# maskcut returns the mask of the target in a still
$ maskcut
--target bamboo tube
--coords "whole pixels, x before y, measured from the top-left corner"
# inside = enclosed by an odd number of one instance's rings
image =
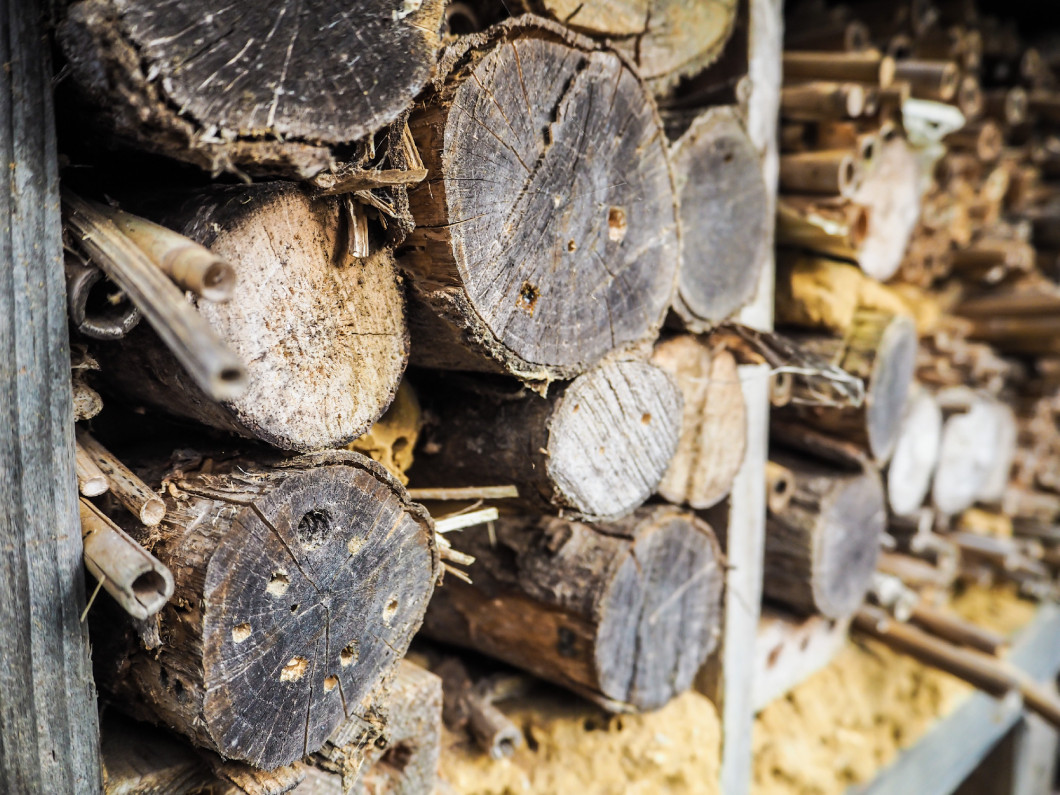
[[[173,594],[174,581],[170,570],[123,531],[90,502],[81,497],[80,510],[85,565],[89,571],[124,610],[134,618],[142,620],[158,612]]]
[[[909,59],[895,62],[895,80],[909,82],[913,95],[919,98],[940,101],[951,101],[956,94],[960,79],[960,73],[956,64],[948,61],[934,61]]]
[[[847,52],[843,53],[790,51],[783,54],[783,72],[785,80],[796,79],[847,81],[871,83],[885,88],[893,82],[895,75],[895,59],[873,52]]]
[[[803,152],[782,155],[780,159],[780,187],[782,191],[792,193],[805,193],[851,197],[859,187],[863,176],[856,152],[841,149]]]
[[[222,302],[231,299],[236,283],[236,273],[230,264],[203,246],[172,230],[121,210],[98,204],[94,207],[109,219],[168,276],[182,288],[208,300]]]
[[[142,314],[118,286],[108,279],[99,268],[88,264],[68,250],[64,255],[64,267],[67,289],[67,310],[71,323],[78,332],[93,339],[112,340],[123,338],[140,321]]]
[[[790,31],[785,30],[785,44],[795,50],[808,50],[850,52],[863,52],[871,46],[871,34],[869,28],[863,23],[857,20],[838,21]]]
[[[818,197],[788,196],[778,196],[777,201],[777,222],[775,231],[777,243],[852,260],[856,260],[868,233],[869,225],[868,213],[863,206],[849,202],[839,203],[821,202]]]
[[[769,511],[775,514],[780,514],[787,508],[791,501],[794,490],[794,475],[790,469],[778,463],[766,461],[766,491],[767,507]]]
[[[784,87],[781,92],[781,114],[784,118],[807,121],[831,119],[856,118],[863,113],[865,106],[865,89],[860,83],[843,83],[823,81],[814,81]]]
[[[157,526],[165,516],[166,511],[164,502],[139,478],[83,429],[77,428],[76,433],[78,445],[107,478],[111,491],[121,504],[125,507],[146,526]]]
[[[93,497],[104,493],[110,488],[106,477],[90,455],[80,444],[75,442],[76,450],[76,471],[80,493],[86,497]]]
[[[1054,726],[1060,728],[1060,701],[1020,672],[1007,667],[1001,661],[974,650],[954,646],[915,627],[895,621],[879,608],[866,606],[861,608],[855,616],[853,625],[855,629],[884,643],[893,649],[960,678],[988,694],[1001,698],[1014,691],[1022,696],[1024,705]]]
[[[241,395],[246,386],[246,371],[243,364],[188,302],[182,293],[118,227],[90,204],[69,191],[64,189],[62,202],[67,215],[66,222],[77,235],[77,242],[102,270],[119,285],[143,313],[152,327],[198,385],[215,400],[231,400]]]
[[[974,75],[966,74],[960,80],[956,93],[955,103],[968,120],[974,119],[981,115],[984,108],[984,100],[982,91],[978,80]]]
[[[986,163],[992,163],[999,159],[1003,151],[1004,137],[999,127],[994,121],[989,119],[967,125],[946,136],[944,142],[951,147],[970,150],[975,153],[979,160]]]

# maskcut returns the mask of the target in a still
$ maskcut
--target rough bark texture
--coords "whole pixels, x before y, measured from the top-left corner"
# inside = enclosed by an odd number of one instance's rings
[[[672,146],[672,160],[680,207],[682,256],[674,309],[689,330],[703,331],[729,317],[753,297],[765,259],[770,221],[767,193],[758,155],[740,121],[735,108],[720,107],[711,109],[696,119],[688,130]]]
[[[564,30],[525,17],[460,40],[441,60],[441,77],[408,121],[429,176],[408,195],[418,228],[407,239],[401,263],[410,276],[415,363],[431,367],[509,373],[531,381],[575,376],[615,349],[645,348],[656,336],[673,293],[679,254],[675,196],[660,122],[654,103],[624,59]]]
[[[442,706],[442,680],[437,676],[405,659],[397,665],[394,678],[384,692],[372,694],[363,705],[366,715],[371,709],[374,719],[383,723],[382,734],[373,739],[374,729],[365,727],[365,722],[354,719],[340,726],[313,760],[323,768],[340,775],[320,784],[313,792],[340,795],[368,795],[372,793],[385,793],[389,795],[416,795],[433,792],[437,784],[438,766],[441,748]]]
[[[736,362],[732,354],[722,348],[712,349],[708,343],[690,335],[683,335],[657,344],[651,362],[669,373],[676,381],[681,391],[684,404],[680,435],[676,451],[658,488],[658,493],[668,501],[698,509],[709,508],[723,499],[731,489],[733,480],[743,461],[747,440],[747,421],[746,408]]]
[[[238,273],[236,296],[225,304],[195,300],[198,310],[247,366],[248,388],[240,398],[220,405],[206,398],[149,329],[140,328],[119,344],[97,347],[106,378],[125,392],[158,407],[218,428],[258,438],[283,449],[307,451],[336,447],[363,433],[386,410],[396,391],[407,359],[408,343],[399,278],[390,255],[384,250],[361,260],[350,255],[345,240],[348,220],[337,198],[312,199],[293,185],[275,183],[251,188],[226,188],[189,198],[176,208],[147,208],[167,224],[228,260]]]
[[[544,398],[526,390],[516,393],[453,391],[434,407],[439,423],[425,431],[425,440],[409,478],[414,487],[451,487],[514,484],[518,489],[522,506],[534,511],[557,512],[590,520],[616,518],[630,512],[653,493],[675,452],[680,431],[682,400],[678,387],[667,373],[645,362],[608,363],[583,375]]]
[[[3,588],[0,617],[5,637],[0,647],[0,791],[14,793],[45,792],[91,792],[100,788],[99,738],[86,630],[78,619],[84,603],[84,575],[78,516],[69,353],[60,231],[58,169],[51,97],[51,70],[39,20],[40,3],[4,2],[0,10],[0,148],[6,182],[0,193],[0,582]]]
[[[371,0],[352,7],[332,2],[293,3],[288,0],[271,0],[248,7],[238,4],[221,7],[197,0],[84,0],[70,6],[58,37],[79,88],[113,135],[147,149],[191,162],[215,172],[223,169],[313,175],[332,164],[329,146],[358,140],[391,122],[406,108],[431,75],[438,46],[443,3],[437,0],[399,4]]]
[[[862,406],[840,406],[814,405],[821,397],[800,378],[795,383],[792,404],[781,410],[783,416],[793,417],[863,446],[879,464],[886,463],[893,451],[914,372],[917,340],[914,322],[909,318],[871,310],[858,310],[845,337],[798,336],[794,337],[804,349],[821,356],[848,373],[865,380],[865,397]]]
[[[168,493],[167,519],[142,543],[173,570],[177,591],[154,625],[140,628],[140,638],[102,638],[115,648],[98,656],[97,670],[121,709],[180,731],[197,744],[265,769],[275,769],[318,749],[367,694],[387,680],[421,622],[439,566],[430,523],[423,509],[408,502],[400,485],[378,465],[355,453],[336,452],[263,466],[241,458],[218,463],[196,474],[174,473]]]
[[[521,0],[530,10],[550,17],[586,34],[607,39],[636,63],[638,70],[656,92],[665,92],[674,87],[680,78],[698,73],[717,60],[733,31],[737,14],[737,0],[586,0]]]
[[[424,626],[425,633],[438,640],[474,648],[586,695],[617,711],[656,709],[689,687],[700,666],[715,646],[720,631],[723,572],[720,549],[710,527],[695,515],[670,507],[645,507],[620,522],[595,526],[549,518],[503,520],[495,525],[496,546],[484,527],[462,533],[461,548],[477,558],[469,570],[473,586],[453,579],[437,591]]]
[[[882,483],[876,470],[853,474],[829,470],[807,461],[775,454],[772,458],[795,473],[795,489],[790,502],[782,515],[768,514],[766,528],[763,590],[766,597],[780,602],[802,613],[818,613],[835,620],[851,615],[862,602],[869,587],[879,552],[881,535],[885,532],[887,515]]]

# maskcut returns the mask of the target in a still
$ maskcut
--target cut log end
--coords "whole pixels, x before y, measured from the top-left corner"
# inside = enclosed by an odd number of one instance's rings
[[[686,514],[662,512],[651,521],[640,524],[636,539],[608,586],[606,599],[598,606],[602,620],[597,631],[595,662],[601,693],[608,698],[644,710],[657,709],[690,687],[699,668],[716,646],[720,632],[719,601],[722,587],[720,550],[708,526]]]
[[[682,232],[682,253],[675,309],[691,330],[703,330],[720,322],[735,312],[753,297],[764,262],[768,228],[770,224],[767,193],[757,152],[732,108],[717,108],[699,117],[674,146],[673,159],[679,197]]]
[[[682,400],[680,391],[672,379],[661,369],[642,362],[619,362],[602,366],[576,379],[564,394],[550,421],[547,463],[548,473],[558,493],[558,500],[582,516],[595,519],[612,518],[624,515],[641,503],[655,490],[676,449],[679,436]]]
[[[942,414],[937,402],[927,391],[919,391],[910,401],[901,425],[887,472],[887,492],[890,508],[897,516],[912,517],[922,505],[929,491],[938,458],[942,429]]]
[[[398,485],[377,465],[353,453],[331,453],[327,458],[263,469],[243,460],[226,471],[185,476],[173,484],[185,499],[173,500],[153,551],[174,570],[177,588],[173,603],[161,613],[161,650],[132,652],[125,681],[111,685],[141,707],[140,714],[166,723],[225,756],[271,770],[319,749],[331,733],[394,668],[418,628],[433,588],[438,564],[427,514],[407,503]]]
[[[430,174],[409,196],[419,226],[408,238],[403,259],[425,325],[413,350],[418,365],[511,373],[530,380],[565,379],[585,370],[615,348],[638,348],[657,333],[672,295],[678,264],[676,205],[660,121],[650,97],[624,61],[611,52],[570,46],[550,31],[514,26],[493,29],[500,40],[466,54],[460,65],[409,123]]]
[[[906,317],[895,317],[888,324],[879,341],[876,356],[868,382],[866,419],[869,447],[876,461],[887,461],[893,452],[906,402],[906,396],[914,376],[917,344],[916,328],[912,320]]]

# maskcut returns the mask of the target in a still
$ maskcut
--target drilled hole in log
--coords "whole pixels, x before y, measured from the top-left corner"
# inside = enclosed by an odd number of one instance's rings
[[[85,300],[85,318],[94,318],[98,324],[119,323],[131,310],[131,303],[124,291],[108,278],[104,276],[93,284]]]
[[[303,678],[308,667],[308,660],[300,656],[295,656],[290,659],[281,671],[280,676],[280,681],[285,682],[296,682]]]
[[[567,248],[568,252],[574,252],[577,250],[577,246],[576,241],[572,239],[568,241]]]
[[[387,624],[391,623],[399,607],[399,601],[395,598],[391,598],[384,607],[383,614],[383,619]]]
[[[610,240],[614,242],[619,242],[625,237],[627,229],[627,221],[625,211],[619,207],[611,207],[608,212],[608,235]]]
[[[344,668],[357,662],[359,655],[356,644],[351,642],[340,651],[340,663]]]
[[[389,767],[400,773],[406,768],[413,757],[415,751],[406,743],[398,743],[387,750],[380,759],[380,763]]]
[[[290,581],[288,575],[284,572],[274,572],[266,588],[267,593],[276,597],[282,596],[289,589]]]
[[[477,15],[471,7],[464,3],[456,2],[448,5],[445,10],[445,25],[449,33],[458,36],[466,35],[480,31],[482,27]]]
[[[333,675],[330,675],[324,678],[324,688],[325,692],[330,692],[335,689],[339,682],[338,677]]]
[[[771,668],[776,665],[783,650],[783,645],[778,643],[770,652],[767,658],[767,667]]]
[[[538,288],[529,282],[523,282],[517,301],[517,305],[532,315],[540,294]]]
[[[187,700],[187,692],[182,680],[176,679],[173,688],[175,698],[178,702],[183,703]]]
[[[157,572],[153,570],[142,574],[135,579],[132,585],[132,589],[137,598],[143,599],[156,596],[165,592],[165,579]]]
[[[646,412],[642,414],[641,419],[642,424],[648,424],[652,421],[652,416],[650,413]]]
[[[332,518],[326,510],[312,510],[304,514],[297,527],[298,537],[305,551],[311,551],[320,547],[326,540],[332,529]]]
[[[226,368],[221,371],[220,378],[223,382],[230,383],[236,382],[244,380],[245,375],[241,370],[234,368]]]
[[[243,622],[235,626],[232,631],[232,638],[235,643],[242,643],[250,637],[251,633],[251,625],[247,622]]]
[[[290,606],[290,612],[295,615],[298,611],[300,606],[298,603],[295,603]]]

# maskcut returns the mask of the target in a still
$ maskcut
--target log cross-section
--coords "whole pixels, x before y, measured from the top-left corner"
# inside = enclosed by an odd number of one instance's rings
[[[176,588],[172,601],[159,613],[157,646],[132,639],[98,655],[97,670],[118,706],[142,718],[167,725],[228,758],[271,770],[317,750],[373,689],[386,682],[420,624],[436,579],[438,560],[430,521],[423,509],[408,501],[401,486],[377,464],[355,453],[337,452],[268,466],[238,458],[213,467],[213,472],[175,476],[169,491],[167,517],[144,544],[173,571]]]
[[[675,197],[660,120],[651,97],[623,58],[559,28],[523,17],[461,40],[441,61],[442,77],[410,117],[409,124],[429,173],[426,181],[411,191],[408,199],[418,226],[406,241],[402,263],[409,275],[415,363],[430,367],[501,372],[533,381],[574,377],[613,350],[649,345],[657,333],[673,294],[679,255]]]

